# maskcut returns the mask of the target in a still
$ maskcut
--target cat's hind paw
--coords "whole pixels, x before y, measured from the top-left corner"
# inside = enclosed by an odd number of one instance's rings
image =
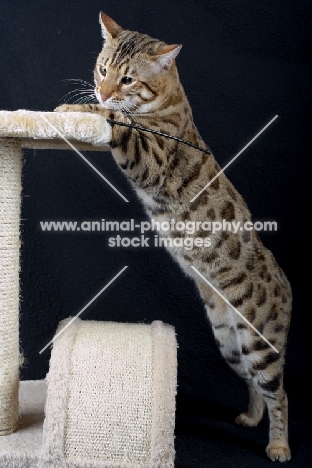
[[[257,426],[260,420],[260,419],[253,418],[247,413],[241,413],[240,415],[235,418],[235,420],[236,424],[245,426],[249,427],[253,427]]]
[[[272,442],[274,443],[269,444],[266,449],[266,452],[268,456],[272,461],[276,461],[277,460],[281,462],[289,461],[291,458],[291,454],[289,446],[286,444],[276,442]]]

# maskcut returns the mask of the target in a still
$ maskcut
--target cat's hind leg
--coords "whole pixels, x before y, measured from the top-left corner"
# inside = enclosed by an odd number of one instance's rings
[[[253,383],[257,392],[261,393],[268,409],[269,421],[270,426],[269,433],[269,443],[266,449],[267,456],[273,461],[277,460],[283,462],[290,460],[291,454],[288,442],[288,405],[287,396],[283,386],[283,364],[284,358],[283,353],[276,354],[269,351],[259,360],[259,355],[251,367],[254,372],[253,379]]]
[[[274,392],[265,390],[259,386],[259,383],[264,386],[268,383],[258,376],[256,385],[253,380],[249,380],[248,383],[250,398],[248,412],[240,414],[235,420],[235,423],[246,426],[256,426],[262,418],[266,404],[268,409],[270,424],[269,443],[266,449],[267,456],[273,461],[278,460],[282,462],[290,460],[291,454],[288,442],[288,409],[287,396],[282,386],[282,381],[279,389]]]
[[[263,395],[256,388],[253,383],[252,378],[247,381],[249,392],[249,402],[248,411],[243,413],[236,417],[235,422],[240,425],[252,427],[256,426],[262,419],[265,407],[265,401]]]
[[[267,392],[263,394],[265,400],[268,408],[270,424],[269,444],[266,449],[266,452],[269,458],[274,461],[278,460],[282,462],[290,460],[291,454],[288,442],[288,405],[287,396],[282,386],[275,392]]]

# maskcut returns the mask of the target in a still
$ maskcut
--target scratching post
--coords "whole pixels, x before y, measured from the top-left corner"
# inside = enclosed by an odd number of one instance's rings
[[[18,140],[0,139],[0,435],[10,434],[16,429],[18,421],[18,398],[19,376],[19,246],[20,242],[19,235],[21,180],[22,151]]]
[[[173,327],[156,320],[150,325],[76,320],[68,326],[68,320],[61,322],[57,334],[62,330],[61,335],[54,341],[47,380],[19,382],[19,232],[22,148],[70,149],[60,134],[80,150],[107,151],[111,136],[111,126],[99,115],[84,113],[44,113],[21,110],[16,112],[0,111],[0,436],[0,468],[118,468],[174,468],[174,443],[175,399],[177,380],[177,344]]]
[[[44,113],[21,110],[13,112],[0,111],[0,435],[9,434],[17,428],[18,416],[19,351],[19,227],[21,196],[21,180],[22,148],[70,148],[59,135],[42,117],[43,116],[69,140],[75,141],[77,146],[82,149],[102,150],[111,137],[111,128],[104,118],[98,115],[71,113],[66,118],[66,113]]]

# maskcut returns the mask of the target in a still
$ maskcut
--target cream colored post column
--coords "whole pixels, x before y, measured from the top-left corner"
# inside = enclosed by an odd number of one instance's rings
[[[21,178],[22,152],[19,140],[0,138],[0,435],[10,434],[17,428],[18,422],[19,365],[20,361],[19,352],[19,264],[20,232]]]

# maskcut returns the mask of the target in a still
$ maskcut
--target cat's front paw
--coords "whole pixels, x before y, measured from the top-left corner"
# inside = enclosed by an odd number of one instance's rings
[[[54,109],[54,112],[79,112],[81,111],[81,107],[80,105],[70,104],[62,104]]]
[[[276,442],[271,443],[267,446],[266,451],[266,452],[268,456],[272,461],[276,461],[277,460],[281,462],[289,461],[291,458],[291,454],[289,446],[280,442],[276,441]]]

